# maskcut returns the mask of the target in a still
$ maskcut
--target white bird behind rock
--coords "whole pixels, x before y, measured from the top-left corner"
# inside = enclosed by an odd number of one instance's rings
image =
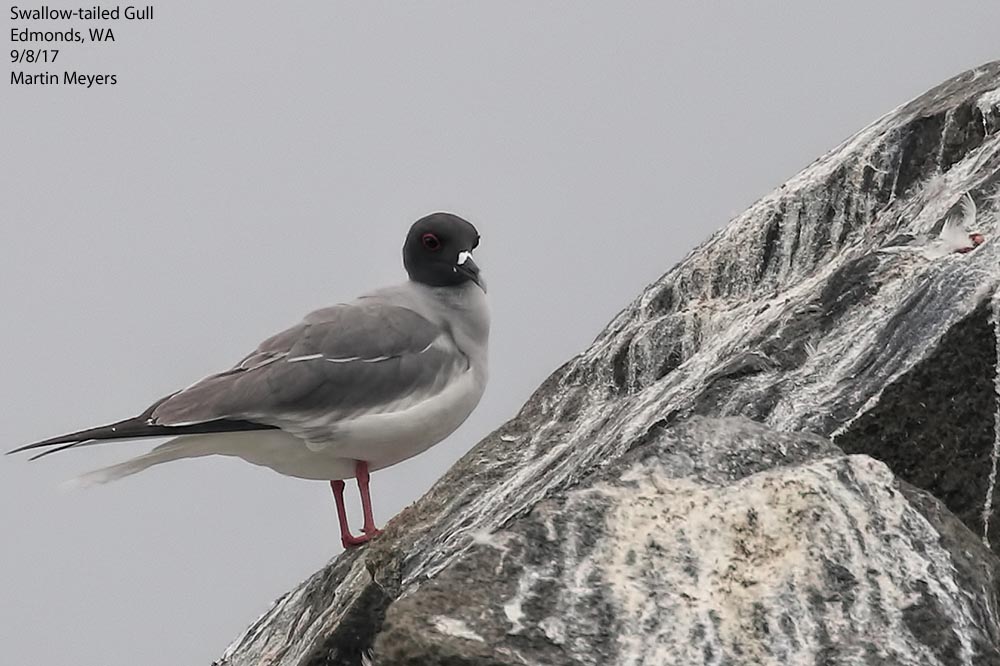
[[[971,195],[967,192],[949,212],[946,216],[939,238],[946,252],[968,253],[983,243],[985,239],[976,227],[977,210],[976,205]]]
[[[926,235],[906,236],[887,247],[878,248],[877,252],[885,254],[916,253],[930,259],[936,259],[955,253],[964,254],[972,251],[985,241],[983,234],[976,230],[977,208],[972,197],[967,191],[945,216],[941,231],[937,236]]]

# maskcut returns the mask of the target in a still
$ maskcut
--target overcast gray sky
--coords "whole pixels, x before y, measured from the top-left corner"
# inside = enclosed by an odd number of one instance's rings
[[[409,223],[431,210],[452,210],[475,222],[484,238],[477,259],[489,281],[493,319],[491,383],[478,410],[458,432],[423,456],[373,475],[374,508],[381,524],[422,494],[452,461],[510,416],[551,371],[585,346],[632,297],[726,221],[863,125],[952,75],[999,57],[1000,3],[879,2],[632,3],[585,7],[580,3],[282,3],[173,0],[156,4],[152,23],[115,25],[117,44],[65,47],[65,68],[117,73],[118,85],[106,89],[32,88],[2,86],[3,158],[0,162],[0,362],[0,448],[132,415],[158,397],[237,360],[265,336],[296,321],[305,312],[403,277],[399,251]],[[207,664],[277,597],[340,551],[333,504],[326,484],[292,479],[230,459],[180,461],[96,490],[64,493],[58,484],[83,472],[143,452],[151,445],[137,442],[88,448],[28,464],[23,457],[0,459],[0,644],[5,664],[55,663],[88,666]]]

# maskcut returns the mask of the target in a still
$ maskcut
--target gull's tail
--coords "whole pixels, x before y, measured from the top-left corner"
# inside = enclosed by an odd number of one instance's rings
[[[68,489],[87,487],[117,480],[144,470],[151,466],[191,456],[183,452],[182,447],[174,446],[172,441],[157,447],[147,453],[117,464],[91,471],[66,482],[63,486]]]
[[[145,470],[152,466],[181,459],[206,456],[219,452],[214,443],[215,437],[190,435],[175,438],[156,447],[147,453],[116,464],[89,472],[63,483],[64,488],[73,489],[108,483]]]

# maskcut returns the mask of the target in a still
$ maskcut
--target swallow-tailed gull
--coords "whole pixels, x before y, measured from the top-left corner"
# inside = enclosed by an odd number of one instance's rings
[[[296,325],[265,340],[235,366],[160,399],[136,417],[40,441],[9,452],[44,449],[38,456],[109,440],[167,436],[173,438],[141,456],[81,477],[84,482],[108,482],[168,461],[216,454],[237,457],[290,476],[331,482],[344,547],[364,543],[377,533],[369,493],[369,472],[401,462],[443,440],[464,422],[479,402],[486,386],[489,319],[484,283],[472,255],[480,240],[474,225],[451,213],[434,213],[419,220],[409,229],[403,248],[403,263],[410,279],[400,284],[378,289],[349,302],[313,311]],[[363,510],[363,534],[354,537],[349,530],[344,504],[344,479],[357,479]]]

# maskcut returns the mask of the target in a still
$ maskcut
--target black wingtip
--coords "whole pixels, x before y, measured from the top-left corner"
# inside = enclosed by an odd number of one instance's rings
[[[27,460],[34,461],[54,453],[85,444],[89,442],[94,443],[99,440],[85,440],[81,441],[74,441],[43,451],[32,456]]]
[[[65,434],[25,445],[8,451],[6,455],[15,454],[35,449],[66,444],[71,446],[59,447],[56,451],[65,449],[88,440],[121,438],[130,436],[125,432],[134,432],[137,426],[142,422],[138,416],[115,423]]]
[[[4,455],[11,455],[39,448],[72,442],[75,443],[79,440],[64,440],[62,436],[50,439],[36,442],[6,451]]]
[[[79,446],[113,440],[146,438],[215,433],[238,432],[267,429],[274,429],[275,426],[240,420],[219,420],[181,426],[169,426],[150,424],[147,414],[106,425],[66,434],[29,444],[7,451],[4,455],[9,455],[46,447],[54,447],[32,456],[29,460],[36,460],[45,456]]]

